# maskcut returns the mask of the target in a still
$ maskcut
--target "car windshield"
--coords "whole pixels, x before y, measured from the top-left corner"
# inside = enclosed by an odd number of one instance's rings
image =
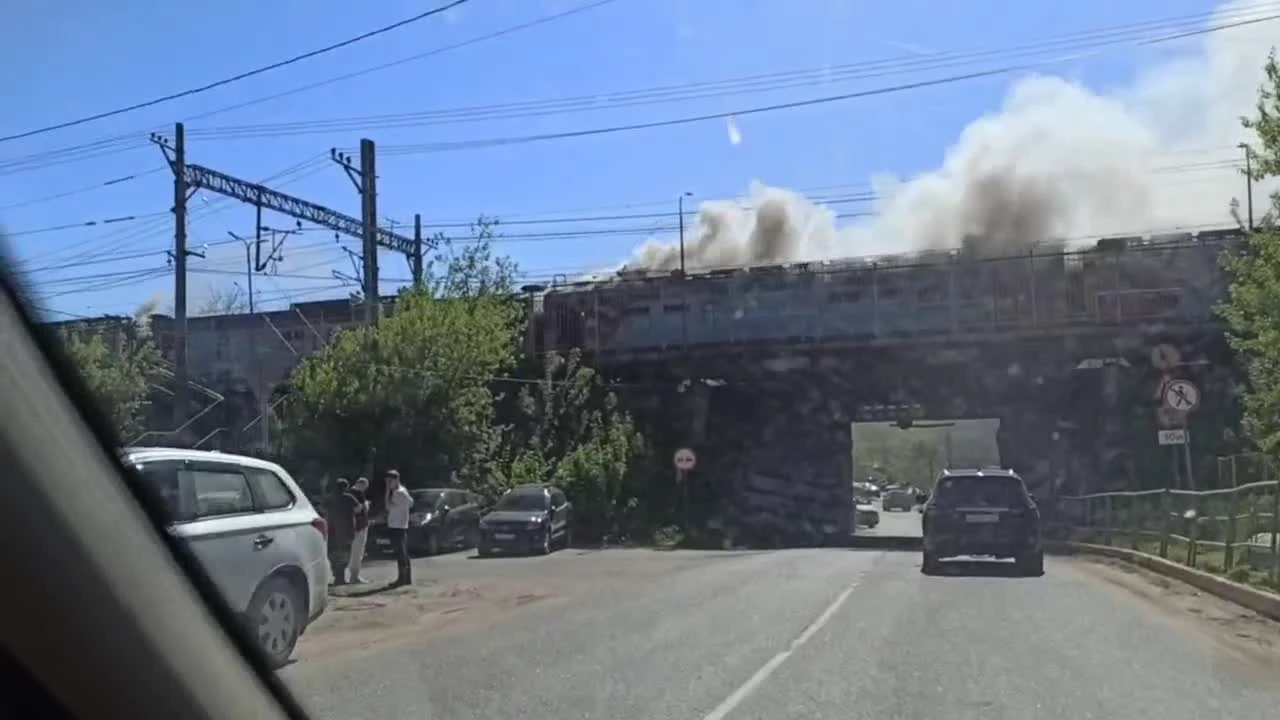
[[[494,509],[500,511],[539,511],[547,509],[548,502],[547,497],[544,493],[530,493],[509,493],[498,500]]]
[[[293,13],[285,2],[178,3],[135,16],[105,4],[9,0],[0,6],[12,79],[0,83],[0,259],[3,405],[5,468],[9,595],[52,619],[14,649],[77,658],[77,669],[14,657],[52,692],[92,679],[97,712],[127,718],[96,700],[129,672],[165,675],[150,686],[172,696],[235,703],[227,714],[265,715],[220,684],[234,673],[185,664],[217,656],[182,605],[220,595],[217,613],[317,718],[782,720],[786,718],[1280,718],[1280,296],[1280,51],[1280,0],[1090,3],[635,0],[436,0],[329,4],[326,12]],[[147,609],[135,622],[65,624],[57,613],[78,602],[86,613]],[[53,385],[75,395],[98,439],[69,423]],[[203,572],[171,599],[160,580],[195,562]],[[140,652],[197,639],[201,650],[148,661]],[[146,498],[125,519],[108,480]],[[123,451],[139,472],[118,473],[97,445]],[[49,346],[49,368],[34,369],[26,334]],[[60,646],[68,637],[113,646],[77,654]],[[1211,585],[1235,600],[1251,608],[1220,612]],[[124,521],[168,524],[114,538]],[[235,27],[281,35],[259,46]],[[47,575],[54,603],[27,591]],[[20,291],[30,323],[5,310]],[[365,480],[360,502],[333,489]],[[182,51],[216,36],[221,52]]]
[[[439,500],[444,493],[439,490],[421,490],[411,492],[413,499],[412,512],[427,512],[435,509]]]
[[[1020,482],[1014,477],[986,476],[951,476],[938,481],[935,491],[936,504],[943,507],[972,507],[1011,508],[1024,507],[1026,503],[1026,495]]]

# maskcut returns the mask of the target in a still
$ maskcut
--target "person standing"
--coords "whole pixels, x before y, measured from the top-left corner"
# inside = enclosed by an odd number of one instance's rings
[[[354,535],[351,550],[349,569],[350,582],[361,584],[368,582],[361,575],[362,564],[366,550],[368,533],[370,504],[367,498],[369,483],[368,479],[364,477],[359,477],[352,487],[352,494],[357,502],[354,519]]]
[[[347,581],[347,566],[350,558],[355,531],[356,498],[351,494],[349,482],[344,478],[338,478],[328,501],[326,521],[328,525],[328,551],[330,566],[334,576],[334,585],[344,585]]]
[[[397,470],[387,470],[386,477],[386,498],[387,526],[397,564],[397,576],[396,585],[411,585],[411,568],[407,542],[407,533],[413,497],[402,484]]]

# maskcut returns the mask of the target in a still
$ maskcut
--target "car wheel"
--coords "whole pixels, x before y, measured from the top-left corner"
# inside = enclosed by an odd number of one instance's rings
[[[255,643],[265,655],[272,670],[285,666],[291,656],[303,627],[304,611],[301,594],[295,584],[280,576],[274,576],[267,579],[254,594],[247,612],[248,624]]]
[[[935,555],[931,553],[925,552],[922,554],[921,573],[927,575],[934,575],[938,574],[939,568],[939,562]]]
[[[1021,574],[1028,577],[1038,577],[1044,575],[1044,557],[1043,552],[1038,552],[1033,554],[1021,557],[1016,560],[1016,565]]]
[[[427,532],[423,545],[424,553],[428,556],[434,556],[440,554],[439,538],[437,532]]]
[[[552,547],[552,534],[549,528],[543,532],[543,534],[540,546],[538,548],[538,553],[542,555],[547,555],[551,553]]]
[[[563,549],[569,549],[572,545],[572,532],[571,528],[566,527],[562,536],[561,545]]]

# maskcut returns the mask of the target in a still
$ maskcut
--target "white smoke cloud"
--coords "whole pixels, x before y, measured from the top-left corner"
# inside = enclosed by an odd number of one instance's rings
[[[1102,94],[1063,78],[1046,75],[1021,78],[1012,85],[1001,108],[971,123],[947,152],[940,168],[911,179],[872,178],[875,199],[869,219],[841,223],[836,213],[792,191],[755,183],[743,199],[702,203],[693,236],[686,244],[686,264],[692,268],[855,257],[956,247],[967,237],[979,238],[976,247],[985,253],[1000,253],[1044,241],[1231,225],[1230,202],[1244,195],[1244,180],[1237,166],[1244,154],[1235,146],[1251,139],[1238,120],[1254,111],[1266,56],[1276,39],[1280,21],[1269,21],[1197,36],[1180,42],[1175,55],[1141,71],[1132,85]],[[680,254],[671,243],[651,242],[638,249],[628,267],[678,268]],[[1242,13],[1264,14],[1278,6],[1256,0],[1233,0],[1219,7],[1214,25],[1241,19]],[[1255,189],[1255,202],[1274,188],[1260,184]]]

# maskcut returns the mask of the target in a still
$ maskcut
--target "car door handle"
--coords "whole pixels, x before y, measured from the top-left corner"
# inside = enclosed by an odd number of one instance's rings
[[[259,535],[253,539],[253,546],[255,550],[260,550],[266,548],[274,542],[274,538],[266,535]]]

